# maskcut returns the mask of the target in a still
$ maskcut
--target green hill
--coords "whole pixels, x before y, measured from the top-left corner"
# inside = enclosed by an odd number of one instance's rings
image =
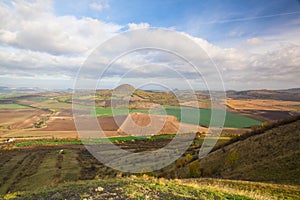
[[[191,166],[198,162],[197,166],[200,166],[201,176],[208,177],[218,177],[228,179],[233,179],[268,182],[281,183],[286,183],[300,185],[300,150],[299,146],[300,142],[300,119],[298,117],[288,121],[275,124],[265,128],[267,130],[258,130],[231,141],[228,144],[218,148],[200,161],[195,161],[188,166]]]

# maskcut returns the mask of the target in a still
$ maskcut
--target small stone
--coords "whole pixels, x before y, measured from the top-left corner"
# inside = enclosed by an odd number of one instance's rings
[[[104,191],[104,188],[100,187],[98,187],[94,190],[97,192],[100,192]]]

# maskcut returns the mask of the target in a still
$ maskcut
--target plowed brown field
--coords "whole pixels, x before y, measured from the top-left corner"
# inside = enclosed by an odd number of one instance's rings
[[[34,126],[34,123],[38,122],[40,119],[50,114],[50,111],[48,111],[40,109],[14,109],[12,113],[10,109],[1,109],[0,112],[0,126],[5,127],[10,127],[10,129],[21,129],[30,128]]]

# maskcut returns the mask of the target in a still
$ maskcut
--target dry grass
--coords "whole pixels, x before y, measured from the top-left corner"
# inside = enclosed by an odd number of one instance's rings
[[[299,108],[300,102],[290,101],[273,100],[269,99],[253,99],[241,100],[227,99],[226,102],[227,106],[237,110],[278,110],[283,111],[281,110],[288,111],[300,111],[300,106]]]
[[[298,186],[287,185],[279,184],[273,184],[257,182],[244,181],[230,180],[206,178],[199,179],[191,179],[179,180],[180,183],[198,188],[216,189],[220,191],[232,194],[236,194],[249,197],[255,199],[268,200],[283,199],[296,199],[300,193],[300,187]]]
[[[232,179],[248,180],[270,182],[285,183],[300,184],[300,151],[299,147],[300,131],[300,120],[288,124],[279,126],[256,135],[255,134],[249,137],[247,137],[224,146],[211,153],[200,161],[200,166],[203,176],[214,176]],[[235,152],[236,161],[232,161],[232,155]]]
[[[58,187],[46,188],[35,193],[19,192],[5,195],[3,199],[52,199],[55,197],[61,199],[81,199],[85,198],[90,199],[173,199],[203,199],[207,200],[212,199],[228,199],[245,200],[256,199],[260,200],[287,199],[297,199],[299,196],[299,187],[295,187],[286,185],[267,184],[242,181],[235,181],[215,179],[196,179],[172,180],[152,178],[144,175],[145,176],[139,177],[133,176],[125,178],[121,178],[104,180],[84,181],[72,182],[64,184]],[[99,192],[98,188],[102,189]]]

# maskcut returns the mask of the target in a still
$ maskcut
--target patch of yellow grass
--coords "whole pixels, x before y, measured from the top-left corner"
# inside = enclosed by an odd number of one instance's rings
[[[295,111],[299,111],[300,102],[290,101],[273,100],[269,99],[249,99],[243,100],[227,99],[226,102],[227,106],[237,110],[278,110]]]

